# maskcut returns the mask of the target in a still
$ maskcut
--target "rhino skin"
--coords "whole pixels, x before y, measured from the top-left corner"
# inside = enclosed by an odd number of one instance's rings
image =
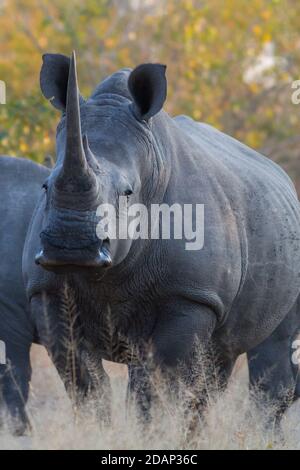
[[[0,364],[0,391],[2,395],[2,399],[15,422],[13,423],[16,433],[23,432],[28,421],[24,406],[27,400],[31,370],[29,354],[30,348],[35,339],[35,326],[30,316],[30,312],[22,277],[22,253],[27,230],[37,201],[40,196],[41,185],[50,173],[46,168],[29,160],[4,156],[0,156],[0,193],[1,197],[0,212],[1,227],[0,236],[0,338],[2,351],[4,356],[3,341],[6,345],[6,364]],[[0,361],[5,362],[5,357]]]
[[[31,315],[23,280],[22,271],[22,255],[26,234],[36,205],[41,195],[41,189],[44,182],[50,174],[50,169],[26,159],[0,156],[0,192],[1,196],[0,213],[1,226],[0,239],[0,255],[1,259],[0,272],[0,331],[1,351],[4,355],[3,344],[5,344],[5,359],[0,354],[0,411],[9,413],[10,417],[11,431],[18,436],[31,429],[26,409],[31,372],[29,352],[33,343],[43,345],[34,320]],[[86,371],[81,371],[81,382],[85,381],[85,389],[90,391],[94,389],[92,374],[87,375]],[[69,363],[63,374],[70,376],[73,363]],[[6,361],[6,365],[1,363]]]
[[[63,324],[67,320],[65,296],[76,306],[80,343],[79,357],[89,358],[99,365],[99,385],[105,410],[109,403],[108,380],[100,365],[103,358],[129,364],[129,397],[134,397],[145,417],[149,416],[152,395],[151,378],[154,369],[159,367],[173,390],[182,379],[192,390],[196,342],[204,351],[212,346],[220,375],[221,384],[225,387],[237,357],[246,351],[250,360],[250,377],[252,385],[263,379],[266,397],[279,401],[282,413],[286,406],[283,390],[288,389],[293,399],[300,395],[296,367],[291,360],[291,345],[299,330],[300,320],[298,299],[300,287],[300,208],[294,186],[285,172],[276,164],[238,141],[206,124],[198,123],[186,116],[170,117],[162,108],[166,97],[167,85],[164,66],[159,64],[142,64],[133,70],[123,69],[104,80],[87,100],[80,95],[77,83],[75,54],[70,58],[57,54],[45,54],[41,71],[41,88],[45,97],[63,113],[56,132],[57,162],[46,182],[44,193],[36,209],[26,240],[23,258],[24,279],[33,322],[37,325],[37,333],[47,348],[67,386],[69,381],[64,375],[67,350],[58,328],[45,329],[49,321]],[[148,207],[153,203],[205,204],[204,247],[197,251],[186,251],[185,240],[116,240],[95,238],[96,209],[100,203],[116,204],[119,195],[127,195],[129,206],[140,201]],[[80,392],[84,385],[78,376],[75,389]]]

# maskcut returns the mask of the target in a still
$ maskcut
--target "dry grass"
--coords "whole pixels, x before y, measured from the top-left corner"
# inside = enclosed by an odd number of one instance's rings
[[[263,416],[249,398],[247,383],[247,371],[243,357],[238,363],[226,393],[211,397],[210,404],[204,422],[198,426],[198,430],[192,436],[188,432],[183,410],[170,403],[170,398],[162,389],[160,405],[155,409],[153,422],[147,431],[142,431],[133,412],[126,413],[124,407],[127,380],[126,367],[106,364],[111,377],[113,392],[113,407],[112,422],[110,426],[101,430],[92,414],[74,418],[71,406],[60,380],[42,348],[35,347],[33,354],[34,371],[28,408],[34,427],[32,436],[12,437],[6,430],[0,434],[0,449],[168,449],[264,449],[279,448],[300,449],[300,403],[293,404],[283,421],[283,439],[279,440],[274,430],[265,428],[267,412]]]

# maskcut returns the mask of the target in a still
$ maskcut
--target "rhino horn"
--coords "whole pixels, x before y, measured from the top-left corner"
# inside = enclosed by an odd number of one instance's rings
[[[79,92],[77,79],[76,60],[75,52],[73,51],[71,58],[69,72],[67,92],[66,111],[66,151],[63,163],[63,173],[69,176],[71,174],[78,173],[79,170],[85,171],[88,167],[83,146],[82,138],[80,114],[79,99]]]

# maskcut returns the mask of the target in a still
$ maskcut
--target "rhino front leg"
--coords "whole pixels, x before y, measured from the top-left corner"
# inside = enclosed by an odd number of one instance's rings
[[[133,404],[137,406],[136,407],[138,413],[138,417],[144,422],[149,423],[151,416],[151,408],[154,392],[152,384],[151,375],[151,368],[145,365],[128,364],[128,377],[127,400],[127,407],[131,407]]]
[[[179,299],[162,306],[153,336],[153,340],[154,354],[156,362],[163,369],[171,371],[185,365],[192,364],[197,350],[204,353],[208,350],[216,324],[216,317],[213,311],[208,307],[191,301]]]
[[[34,296],[31,301],[31,310],[36,326],[40,343],[45,346],[51,359],[64,383],[67,392],[76,408],[82,408],[86,401],[91,398],[94,402],[98,402],[97,409],[100,415],[101,421],[106,422],[109,420],[110,412],[110,386],[109,379],[102,365],[101,359],[95,361],[94,355],[86,348],[82,329],[78,318],[73,315],[68,310],[60,295],[46,294]]]
[[[216,323],[216,317],[212,310],[205,306],[185,300],[179,299],[163,306],[152,337],[152,349],[151,360],[142,361],[141,367],[133,366],[129,368],[129,391],[133,393],[137,404],[144,417],[148,419],[150,415],[151,402],[156,394],[158,384],[156,379],[160,374],[170,393],[176,394],[183,389],[180,384],[184,383],[189,392],[188,396],[195,395],[193,406],[199,409],[204,400],[197,388],[197,381],[199,374],[199,349],[204,355],[208,350]],[[156,374],[159,369],[159,375]]]

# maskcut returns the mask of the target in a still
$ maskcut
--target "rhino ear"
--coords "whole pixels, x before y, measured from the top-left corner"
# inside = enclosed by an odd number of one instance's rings
[[[167,95],[167,83],[165,74],[167,66],[159,64],[152,64],[142,64],[135,68],[131,73],[128,80],[128,87],[133,99],[133,110],[137,118],[141,120],[147,120],[159,112],[163,106]]]
[[[69,57],[59,54],[43,54],[43,62],[40,74],[40,85],[42,92],[46,99],[48,99],[54,107],[62,111],[64,111],[66,107],[66,98],[70,61]]]

